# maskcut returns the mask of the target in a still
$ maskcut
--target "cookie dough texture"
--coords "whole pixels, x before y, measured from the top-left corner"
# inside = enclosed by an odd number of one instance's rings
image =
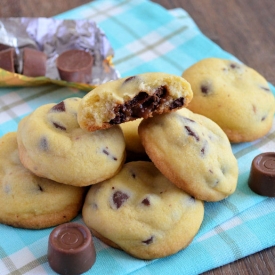
[[[19,159],[16,136],[16,132],[12,132],[1,137],[0,142],[0,222],[6,224],[16,227],[35,229],[39,229],[54,226],[71,220],[78,214],[84,202],[85,188],[81,187],[70,186],[58,183],[48,179],[37,177],[23,166]]]
[[[117,173],[121,168],[124,162],[125,156],[125,143],[123,134],[119,126],[115,126],[109,129],[93,132],[88,132],[80,128],[77,122],[77,111],[81,98],[69,98],[57,104],[47,104],[38,108],[32,113],[20,121],[18,128],[18,145],[21,161],[25,167],[38,176],[45,177],[58,182],[78,186],[84,186],[91,185],[111,177]]]
[[[177,252],[187,246],[192,240],[198,231],[203,219],[204,211],[204,207],[203,202],[195,199],[178,188],[162,175],[151,162],[139,161],[126,163],[120,172],[113,178],[98,184],[91,187],[87,195],[83,208],[83,218],[85,223],[97,237],[107,244],[123,250],[137,258],[148,259],[158,258],[167,256]]]
[[[275,109],[275,103],[273,95],[266,80],[256,71],[244,65],[234,61],[216,58],[207,58],[196,63],[181,74],[191,85],[194,95],[192,102],[187,107],[194,112],[206,116],[214,121],[224,130],[231,142],[235,143],[255,140],[267,134],[271,128]]]
[[[183,190],[198,199],[208,201],[218,201],[224,199],[235,191],[237,185],[238,173],[238,168],[237,161],[232,152],[231,146],[227,137],[220,127],[211,120],[201,115],[196,114],[185,108],[173,113],[156,116],[142,121],[138,129],[142,143],[147,153],[156,166],[170,181]]]
[[[78,113],[78,121],[81,128],[91,131],[108,128],[114,125],[140,118],[145,118],[153,116],[155,114],[167,113],[188,105],[192,98],[193,94],[190,85],[186,80],[179,76],[158,72],[160,73],[145,73],[108,82],[97,87],[82,98]]]

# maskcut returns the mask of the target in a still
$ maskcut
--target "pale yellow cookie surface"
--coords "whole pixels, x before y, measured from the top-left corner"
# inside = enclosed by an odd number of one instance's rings
[[[156,114],[166,113],[188,105],[193,95],[190,85],[186,80],[179,76],[158,72],[160,73],[145,73],[130,77],[127,77],[105,83],[97,87],[83,97],[78,112],[78,121],[81,128],[91,131],[99,129],[109,128],[113,125],[119,124],[139,118],[145,118],[150,117]]]
[[[261,75],[251,68],[234,61],[215,58],[207,58],[196,63],[181,74],[191,85],[194,95],[192,101],[187,107],[194,112],[206,116],[214,121],[222,128],[229,138],[231,142],[239,142],[252,141],[261,137],[268,133],[271,128],[275,109],[275,100],[267,82]]]
[[[79,212],[82,206],[85,193],[85,189],[81,187],[77,187],[61,184],[45,178],[41,178],[36,176],[24,167],[21,163],[19,159],[16,136],[15,132],[7,134],[0,138],[0,222],[16,227],[30,228],[35,229],[50,227],[69,221],[75,217]]]
[[[101,240],[138,258],[145,259],[152,259],[167,256],[173,254],[186,247],[192,240],[198,231],[202,222],[204,213],[204,207],[203,202],[195,199],[178,188],[162,175],[151,162],[140,161],[126,163],[120,172],[113,178],[98,184],[91,187],[87,195],[83,208],[83,218],[85,223]]]
[[[20,157],[22,164],[38,176],[45,177],[63,183],[78,186],[85,186],[93,184],[111,177],[119,171],[125,159],[125,142],[123,134],[119,126],[115,126],[109,129],[92,132],[88,132],[80,128],[77,122],[77,110],[80,102],[80,98],[69,98],[57,104],[50,104],[44,105],[38,108],[27,117],[20,121],[18,128],[18,141]]]
[[[150,158],[162,173],[177,186],[193,196],[199,199],[207,201],[218,201],[223,199],[233,193],[236,189],[238,176],[238,168],[237,161],[232,152],[231,146],[227,137],[218,125],[209,119],[201,115],[196,114],[185,108],[173,113],[157,116],[142,121],[139,127],[139,132],[143,146]]]

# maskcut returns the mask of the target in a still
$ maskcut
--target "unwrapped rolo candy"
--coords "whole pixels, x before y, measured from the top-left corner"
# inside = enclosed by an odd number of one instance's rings
[[[81,224],[75,223],[66,223],[58,226],[52,231],[49,237],[48,246],[48,251],[47,255],[49,264],[52,269],[58,273],[63,275],[76,275],[81,274],[87,271],[92,267],[95,262],[96,258],[96,253],[95,248],[93,242],[91,233],[87,227]]]
[[[258,155],[253,159],[251,166],[250,174],[248,182],[248,184],[252,191],[262,196],[275,197],[275,153],[273,152],[266,152]]]
[[[91,76],[92,72],[93,60],[93,56],[89,53],[82,50],[78,50],[74,49],[73,50],[69,50],[64,52],[60,54],[56,61],[57,68],[59,72],[61,79],[70,82],[76,82],[89,83]]]

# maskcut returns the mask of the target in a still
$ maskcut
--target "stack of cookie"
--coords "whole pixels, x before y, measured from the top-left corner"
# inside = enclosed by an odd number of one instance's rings
[[[236,189],[238,174],[237,162],[232,152],[228,138],[218,125],[206,117],[193,113],[185,108],[191,102],[193,94],[191,87],[185,79],[175,76],[159,73],[148,73],[104,84],[87,94],[81,101],[78,113],[78,121],[82,128],[92,131],[103,128],[107,129],[115,125],[120,124],[125,136],[126,144],[133,144],[132,148],[139,148],[144,152],[131,150],[130,154],[127,146],[127,157],[131,155],[131,161],[126,163],[117,175],[109,179],[90,187],[83,208],[83,219],[94,235],[109,245],[121,249],[138,258],[149,259],[162,257],[173,254],[187,246],[192,240],[198,231],[203,220],[204,210],[203,200],[212,201],[221,200],[233,193]],[[143,161],[145,154],[151,161]]]
[[[0,222],[17,227],[38,229],[57,225],[72,220],[82,208],[88,186],[111,177],[119,171],[125,158],[125,142],[121,129],[117,126],[107,130],[90,133],[80,128],[77,122],[77,110],[81,98],[69,98],[57,104],[49,104],[41,106],[32,113],[20,121],[17,132],[8,133],[0,139],[0,168],[1,182],[0,203],[1,209]]]
[[[271,128],[273,119],[275,102],[272,94],[265,79],[256,72],[242,64],[228,60],[216,59],[204,59],[183,73],[184,78],[189,81],[194,92],[193,99],[184,108],[166,114],[143,116],[134,116],[121,125],[126,142],[127,159],[132,161],[125,164],[122,170],[114,177],[90,188],[83,209],[83,217],[85,222],[95,235],[109,245],[122,249],[138,258],[151,259],[169,255],[185,247],[192,239],[196,233],[203,219],[203,201],[219,201],[234,193],[237,185],[238,175],[238,165],[231,148],[230,142],[239,142],[252,141],[266,135]],[[132,81],[130,90],[135,89],[138,95],[143,91],[140,76],[124,80],[129,86]],[[88,109],[89,105],[94,105],[95,100],[90,100],[93,94],[88,94],[81,103]],[[126,92],[121,83],[110,92],[116,94],[125,96]],[[184,202],[169,190],[174,184],[174,192],[189,197],[180,207],[178,201]],[[93,130],[94,118],[89,121],[88,116],[82,127]],[[102,98],[108,93],[108,86],[101,87]],[[167,181],[169,188],[162,185],[160,180]],[[183,209],[183,204],[185,210],[180,219],[177,219]],[[181,234],[177,234],[178,225],[181,229]],[[140,161],[149,158],[152,162]],[[161,88],[167,85],[158,83]],[[128,108],[116,108],[123,111]],[[122,114],[113,117],[124,117]],[[121,122],[118,118],[117,125]],[[110,119],[111,124],[115,122]]]
[[[157,169],[153,162],[137,160],[125,163],[121,170],[114,177],[91,186],[87,195],[83,208],[83,219],[94,235],[110,246],[121,249],[138,258],[149,259],[163,257],[173,254],[187,246],[197,233],[203,220],[204,210],[203,202],[195,198],[177,187]],[[78,112],[78,121],[81,126],[89,131],[98,131],[98,129],[111,129],[116,125],[124,123],[135,123],[134,120],[148,119],[152,117],[161,117],[188,105],[192,98],[192,91],[189,83],[180,77],[162,73],[147,73],[128,78],[124,78],[101,85],[85,96],[81,101]]]
[[[11,132],[0,138],[0,206],[1,210],[0,215],[0,222],[6,224],[16,227],[38,229],[52,226],[69,221],[76,216],[81,208],[85,193],[84,188],[61,184],[49,179],[39,177],[24,167],[20,161],[19,157],[16,132]],[[32,132],[27,136],[32,139]]]

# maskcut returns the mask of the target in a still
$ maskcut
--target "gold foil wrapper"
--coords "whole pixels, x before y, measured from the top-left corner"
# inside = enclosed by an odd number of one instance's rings
[[[89,19],[81,20],[63,20],[51,18],[0,18],[0,43],[14,48],[16,53],[16,65],[15,67],[16,73],[11,73],[0,68],[0,87],[20,86],[24,87],[29,86],[37,86],[51,83],[63,86],[66,86],[88,91],[105,82],[119,78],[119,73],[115,68],[112,62],[114,51],[108,39],[105,34],[97,25],[94,21]],[[91,79],[89,83],[82,83],[68,82],[61,80],[56,65],[56,60],[59,55],[64,52],[73,49],[78,49],[88,51],[94,58],[94,62],[92,70]],[[27,77],[22,74],[22,52],[25,47],[33,48],[45,53],[47,57],[46,66],[46,72],[45,76],[37,77]]]

